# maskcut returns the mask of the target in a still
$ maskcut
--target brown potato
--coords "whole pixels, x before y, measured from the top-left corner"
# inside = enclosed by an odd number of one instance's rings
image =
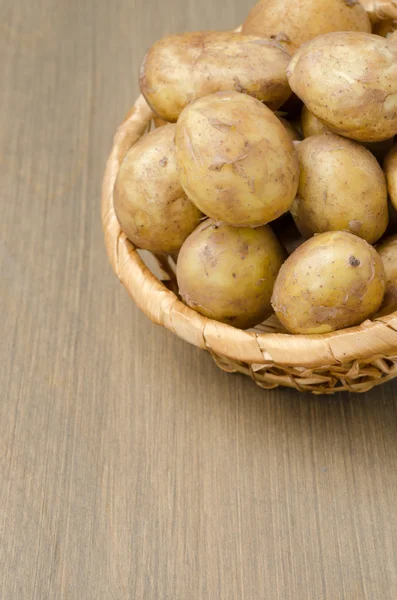
[[[315,236],[300,246],[287,260],[281,268],[275,284],[272,299],[272,305],[279,320],[289,332],[300,334],[320,334],[359,324],[376,313],[382,302],[385,290],[385,274],[382,261],[375,249],[362,239],[347,232],[328,232]]]
[[[187,237],[198,225],[202,215],[195,205],[188,200],[180,184],[176,170],[174,138],[175,134],[175,125],[166,125],[155,130],[141,138],[130,150],[121,166],[116,180],[114,192],[114,208],[122,230],[137,247],[159,253],[171,253],[177,251]]]
[[[275,110],[282,106],[291,94],[286,75],[286,68],[290,60],[290,55],[285,49],[274,41],[233,32],[199,32],[165,37],[154,44],[146,56],[141,67],[140,82],[141,90],[148,103],[161,118],[174,123],[183,109],[193,100],[221,90],[234,90],[251,95]]]
[[[386,290],[381,310],[383,315],[397,310],[397,234],[382,241],[376,248],[382,260],[385,269],[386,279]]]
[[[309,237],[316,233],[331,231],[349,231],[371,243],[376,242],[384,233],[388,224],[387,190],[385,176],[374,156],[366,149],[353,141],[331,134],[308,137],[296,148],[300,164],[300,176],[297,196],[292,205],[290,211],[298,228],[304,237]]]
[[[387,155],[384,162],[384,169],[386,174],[387,184],[390,200],[392,205],[395,210],[397,210],[397,144],[393,146],[393,147]]]
[[[367,13],[372,23],[377,23],[383,20],[390,19],[397,19],[397,4],[396,0],[358,0]]]
[[[265,226],[254,229],[248,228],[236,228],[210,219],[203,222],[187,239],[180,250],[177,265],[177,277],[180,293],[185,303],[198,312],[210,318],[244,329],[251,327],[263,321],[271,312],[270,300],[275,280],[285,256],[284,252],[270,227]]]
[[[220,92],[197,100],[184,109],[178,121],[175,140],[178,171],[182,185],[189,198],[209,217],[237,226],[258,226],[270,222],[288,210],[296,194],[299,172],[298,160],[292,143],[282,123],[268,108],[252,97],[235,92]]]
[[[397,133],[397,46],[378,36],[359,32],[342,32],[323,35],[308,43],[295,53],[287,72],[291,88],[304,102],[308,108],[319,120],[336,133],[360,141],[379,141],[388,139]]]
[[[254,34],[275,39],[287,47],[292,53],[304,43],[322,34],[335,31],[360,31],[371,32],[371,25],[365,10],[356,2],[348,0],[260,0],[253,8],[244,22],[242,32],[248,34]]]

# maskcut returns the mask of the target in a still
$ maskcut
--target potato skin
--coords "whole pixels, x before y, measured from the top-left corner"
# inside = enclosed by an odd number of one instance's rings
[[[165,125],[147,134],[132,147],[121,166],[115,182],[114,195],[114,208],[122,230],[137,247],[159,253],[169,253],[177,251],[188,236],[198,225],[202,216],[198,208],[188,200],[180,184],[176,170],[174,138],[175,134],[175,125]]]
[[[177,265],[177,279],[181,296],[186,304],[198,312],[208,317],[236,327],[246,329],[263,321],[271,312],[270,299],[277,274],[285,257],[283,249],[269,226],[265,226],[254,229],[248,228],[237,228],[208,219],[201,224],[186,240],[179,253]]]
[[[386,174],[387,184],[390,200],[392,205],[395,210],[397,210],[397,144],[395,144],[386,157],[384,163],[384,170]]]
[[[314,116],[314,114],[304,105],[302,109],[301,116],[301,127],[304,138],[307,138],[312,136],[319,135],[326,133],[330,133],[331,131],[327,126]]]
[[[371,22],[373,23],[377,23],[387,19],[397,19],[397,0],[359,0],[361,5],[367,13]]]
[[[300,164],[300,178],[297,196],[292,205],[290,211],[300,232],[307,238],[314,234],[329,231],[349,231],[371,243],[376,242],[386,230],[388,222],[387,190],[385,176],[375,157],[366,149],[357,143],[333,134],[326,134],[307,138],[297,146],[297,153]]]
[[[315,236],[300,246],[286,261],[281,268],[275,284],[272,299],[272,305],[279,320],[289,332],[299,334],[320,334],[359,324],[376,313],[382,302],[385,290],[385,273],[381,258],[373,247],[363,240],[347,232],[328,232]]]
[[[386,277],[386,291],[381,309],[383,314],[397,310],[397,234],[382,241],[376,248],[382,260],[384,266]]]
[[[191,101],[221,90],[234,90],[248,94],[267,104],[273,110],[279,109],[289,97],[291,93],[286,76],[286,69],[290,60],[290,56],[286,49],[274,41],[255,36],[232,32],[197,32],[165,37],[154,44],[147,54],[142,64],[140,76],[141,90],[148,103],[157,114],[166,121],[175,122],[183,108]]]
[[[298,184],[299,166],[294,147],[287,132],[277,117],[265,106],[253,98],[236,92],[220,92],[197,100],[183,110],[177,124],[175,141],[178,172],[182,186],[190,199],[208,216],[235,226],[260,226],[273,220],[288,210],[295,196]]]
[[[243,25],[242,33],[259,35],[277,39],[288,48],[291,54],[304,43],[322,34],[335,31],[360,31],[371,32],[371,25],[365,10],[357,3],[350,6],[345,0],[260,0],[251,10]]]
[[[168,122],[158,117],[154,117],[153,119],[154,127],[157,128],[161,127],[165,125],[170,124]]]
[[[332,133],[330,128],[325,125],[318,119],[304,105],[301,115],[301,126],[304,138],[325,133]],[[356,142],[368,149],[381,164],[393,144],[394,138],[388,139],[376,142]]]
[[[389,139],[397,133],[397,47],[388,40],[375,35],[358,32],[342,32],[323,35],[308,43],[296,52],[288,68],[287,72],[291,88],[304,102],[307,107],[319,120],[336,133],[360,141],[368,142]]]

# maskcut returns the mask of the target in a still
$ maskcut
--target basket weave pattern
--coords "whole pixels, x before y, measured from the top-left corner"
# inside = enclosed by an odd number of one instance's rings
[[[162,282],[148,269],[135,248],[120,229],[113,207],[113,190],[116,177],[122,161],[133,144],[147,132],[154,115],[141,95],[115,135],[113,148],[108,160],[103,184],[102,207],[102,221],[105,237],[105,243],[111,264],[116,274],[138,306],[152,321],[165,327],[186,341],[210,352],[219,367],[228,372],[240,372],[250,376],[259,386],[269,389],[282,385],[317,394],[330,394],[341,391],[364,392],[397,376],[397,312],[371,321],[367,320],[361,326],[321,335],[292,335],[280,332],[282,328],[273,317],[253,330],[243,331],[204,317],[183,304],[176,295],[175,276],[171,261],[157,256],[164,277]]]

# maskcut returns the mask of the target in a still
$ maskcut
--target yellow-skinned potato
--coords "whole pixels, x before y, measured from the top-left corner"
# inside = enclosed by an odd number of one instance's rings
[[[207,317],[244,329],[251,327],[263,321],[271,312],[270,300],[275,280],[285,256],[283,249],[269,226],[265,226],[254,229],[248,228],[236,228],[210,219],[203,222],[186,240],[179,253],[177,265],[177,280],[181,296],[187,305]]]
[[[302,99],[309,110],[323,123],[336,133],[360,141],[370,142],[388,139],[397,134],[397,46],[378,36],[359,32],[342,32],[323,35],[309,42],[295,53],[287,71],[291,88]]]
[[[153,120],[155,128],[158,128],[163,126],[169,124],[168,122],[158,117],[154,117]]]
[[[376,248],[382,260],[384,266],[386,277],[386,291],[381,309],[383,314],[397,310],[397,234],[382,241]]]
[[[329,231],[349,231],[371,243],[376,242],[384,233],[388,224],[387,190],[385,176],[375,157],[366,149],[357,143],[333,134],[326,134],[307,138],[297,146],[297,150],[300,166],[300,175],[298,192],[290,211],[300,232],[307,238],[314,234]]]
[[[259,35],[266,37],[271,37],[279,41],[293,53],[302,44],[322,34],[335,31],[360,31],[371,32],[371,25],[365,10],[356,2],[347,0],[260,0],[252,9],[243,25],[243,33]]]
[[[397,210],[397,144],[395,144],[386,157],[384,163],[384,169],[386,174],[388,191],[391,203],[394,209]]]
[[[220,92],[197,100],[183,110],[177,124],[175,141],[177,165],[181,183],[188,196],[202,212],[210,217],[235,226],[260,226],[275,219],[288,210],[295,196],[298,184],[299,166],[294,147],[282,123],[266,106],[249,96],[235,92]]]
[[[202,215],[195,205],[188,200],[180,184],[176,170],[174,138],[175,134],[175,125],[166,125],[155,130],[141,138],[130,150],[121,166],[116,180],[114,192],[114,208],[122,230],[137,247],[159,253],[170,253],[178,251],[184,241],[200,222]]]
[[[275,284],[272,299],[272,305],[279,320],[289,332],[299,334],[321,334],[359,324],[376,313],[382,302],[385,290],[385,274],[382,261],[375,249],[362,239],[347,232],[328,232],[315,236],[300,246],[287,260],[281,268]]]
[[[304,138],[331,132],[331,130],[324,124],[320,120],[316,118],[312,112],[304,105],[302,109],[301,118],[301,127]]]
[[[377,23],[384,20],[391,19],[397,19],[397,0],[360,0],[360,3],[364,9],[367,13],[372,23]]]
[[[331,129],[325,125],[318,119],[304,105],[301,115],[301,126],[304,138],[325,133],[331,133]],[[393,144],[394,138],[387,139],[377,142],[357,142],[365,147],[375,156],[378,161],[382,162],[388,152]]]
[[[274,41],[256,36],[249,36],[234,32],[198,32],[165,37],[154,44],[146,56],[141,67],[140,82],[141,90],[148,103],[161,118],[171,122],[175,122],[183,108],[193,100],[221,90],[234,90],[248,94],[267,104],[273,111],[281,107],[291,94],[286,75],[286,68],[290,60],[290,55],[285,49]]]

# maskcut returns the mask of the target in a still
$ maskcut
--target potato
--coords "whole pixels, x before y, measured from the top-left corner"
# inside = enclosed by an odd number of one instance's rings
[[[127,236],[137,247],[159,253],[171,253],[177,251],[188,236],[199,224],[202,214],[187,198],[180,184],[176,170],[174,138],[176,125],[166,125],[147,134],[131,148],[121,166],[117,176],[114,191],[114,208],[121,228]]]
[[[386,174],[388,191],[391,203],[394,209],[397,210],[397,144],[395,144],[386,157],[384,163],[384,169]]]
[[[205,316],[241,328],[249,328],[263,321],[271,312],[270,300],[275,280],[285,255],[276,237],[268,225],[254,229],[248,228],[237,228],[207,219],[187,238],[180,251],[177,264],[177,280],[181,296],[186,304]]]
[[[360,31],[371,32],[371,25],[368,17],[362,6],[353,0],[260,0],[253,8],[244,23],[242,29],[243,33],[258,35],[275,39],[287,47],[292,53],[304,43],[322,34],[335,31]]]
[[[288,210],[295,196],[298,184],[299,166],[294,148],[287,132],[279,120],[268,108],[252,97],[231,91],[217,93],[197,100],[185,108],[178,121],[175,140],[177,165],[181,183],[188,196],[205,215],[235,226],[260,226],[273,220]]]
[[[307,138],[297,146],[297,152],[300,164],[300,176],[297,196],[292,205],[290,211],[300,232],[307,238],[315,233],[345,230],[355,234],[373,244],[384,234],[388,224],[387,190],[385,176],[374,156],[365,148],[352,141],[333,134],[326,134]]]
[[[280,116],[278,116],[279,119],[285,128],[292,142],[297,141],[301,141],[302,137],[299,132],[296,126],[286,119]]]
[[[397,235],[384,239],[376,248],[382,260],[384,266],[386,277],[386,291],[381,309],[383,314],[397,310]]]
[[[302,109],[301,118],[301,127],[304,138],[308,138],[308,137],[322,134],[332,132],[328,127],[315,117],[313,113],[304,105]]]
[[[301,119],[301,126],[304,138],[325,133],[329,133],[332,131],[318,119],[304,106],[302,110]],[[393,144],[394,138],[387,139],[377,142],[357,142],[368,149],[376,158],[380,162],[382,162]]]
[[[158,117],[154,117],[153,120],[153,121],[155,128],[161,127],[168,124],[168,122]]]
[[[285,72],[291,57],[285,49],[274,41],[233,32],[199,32],[165,37],[154,44],[146,56],[141,67],[140,80],[141,90],[148,103],[161,118],[171,122],[175,122],[183,108],[193,100],[221,90],[234,90],[248,94],[267,104],[271,109],[276,110],[287,100],[291,93]]]
[[[375,249],[362,239],[347,232],[327,232],[315,236],[300,246],[286,261],[281,268],[275,284],[272,299],[272,305],[279,320],[289,332],[303,334],[320,334],[359,324],[374,314],[379,308],[382,302],[385,290],[385,274],[382,261]]]
[[[397,19],[397,4],[396,0],[360,0],[360,3],[367,13],[372,23],[377,23],[380,21],[387,19]]]
[[[388,139],[397,133],[397,46],[378,36],[357,32],[330,33],[319,37],[305,45],[294,55],[287,72],[291,88],[304,102],[310,111],[323,123],[336,133],[361,141],[379,141]]]
[[[373,31],[374,34],[387,38],[388,37],[397,30],[397,19],[392,20],[392,19],[388,20],[385,20],[381,21],[374,26]]]

